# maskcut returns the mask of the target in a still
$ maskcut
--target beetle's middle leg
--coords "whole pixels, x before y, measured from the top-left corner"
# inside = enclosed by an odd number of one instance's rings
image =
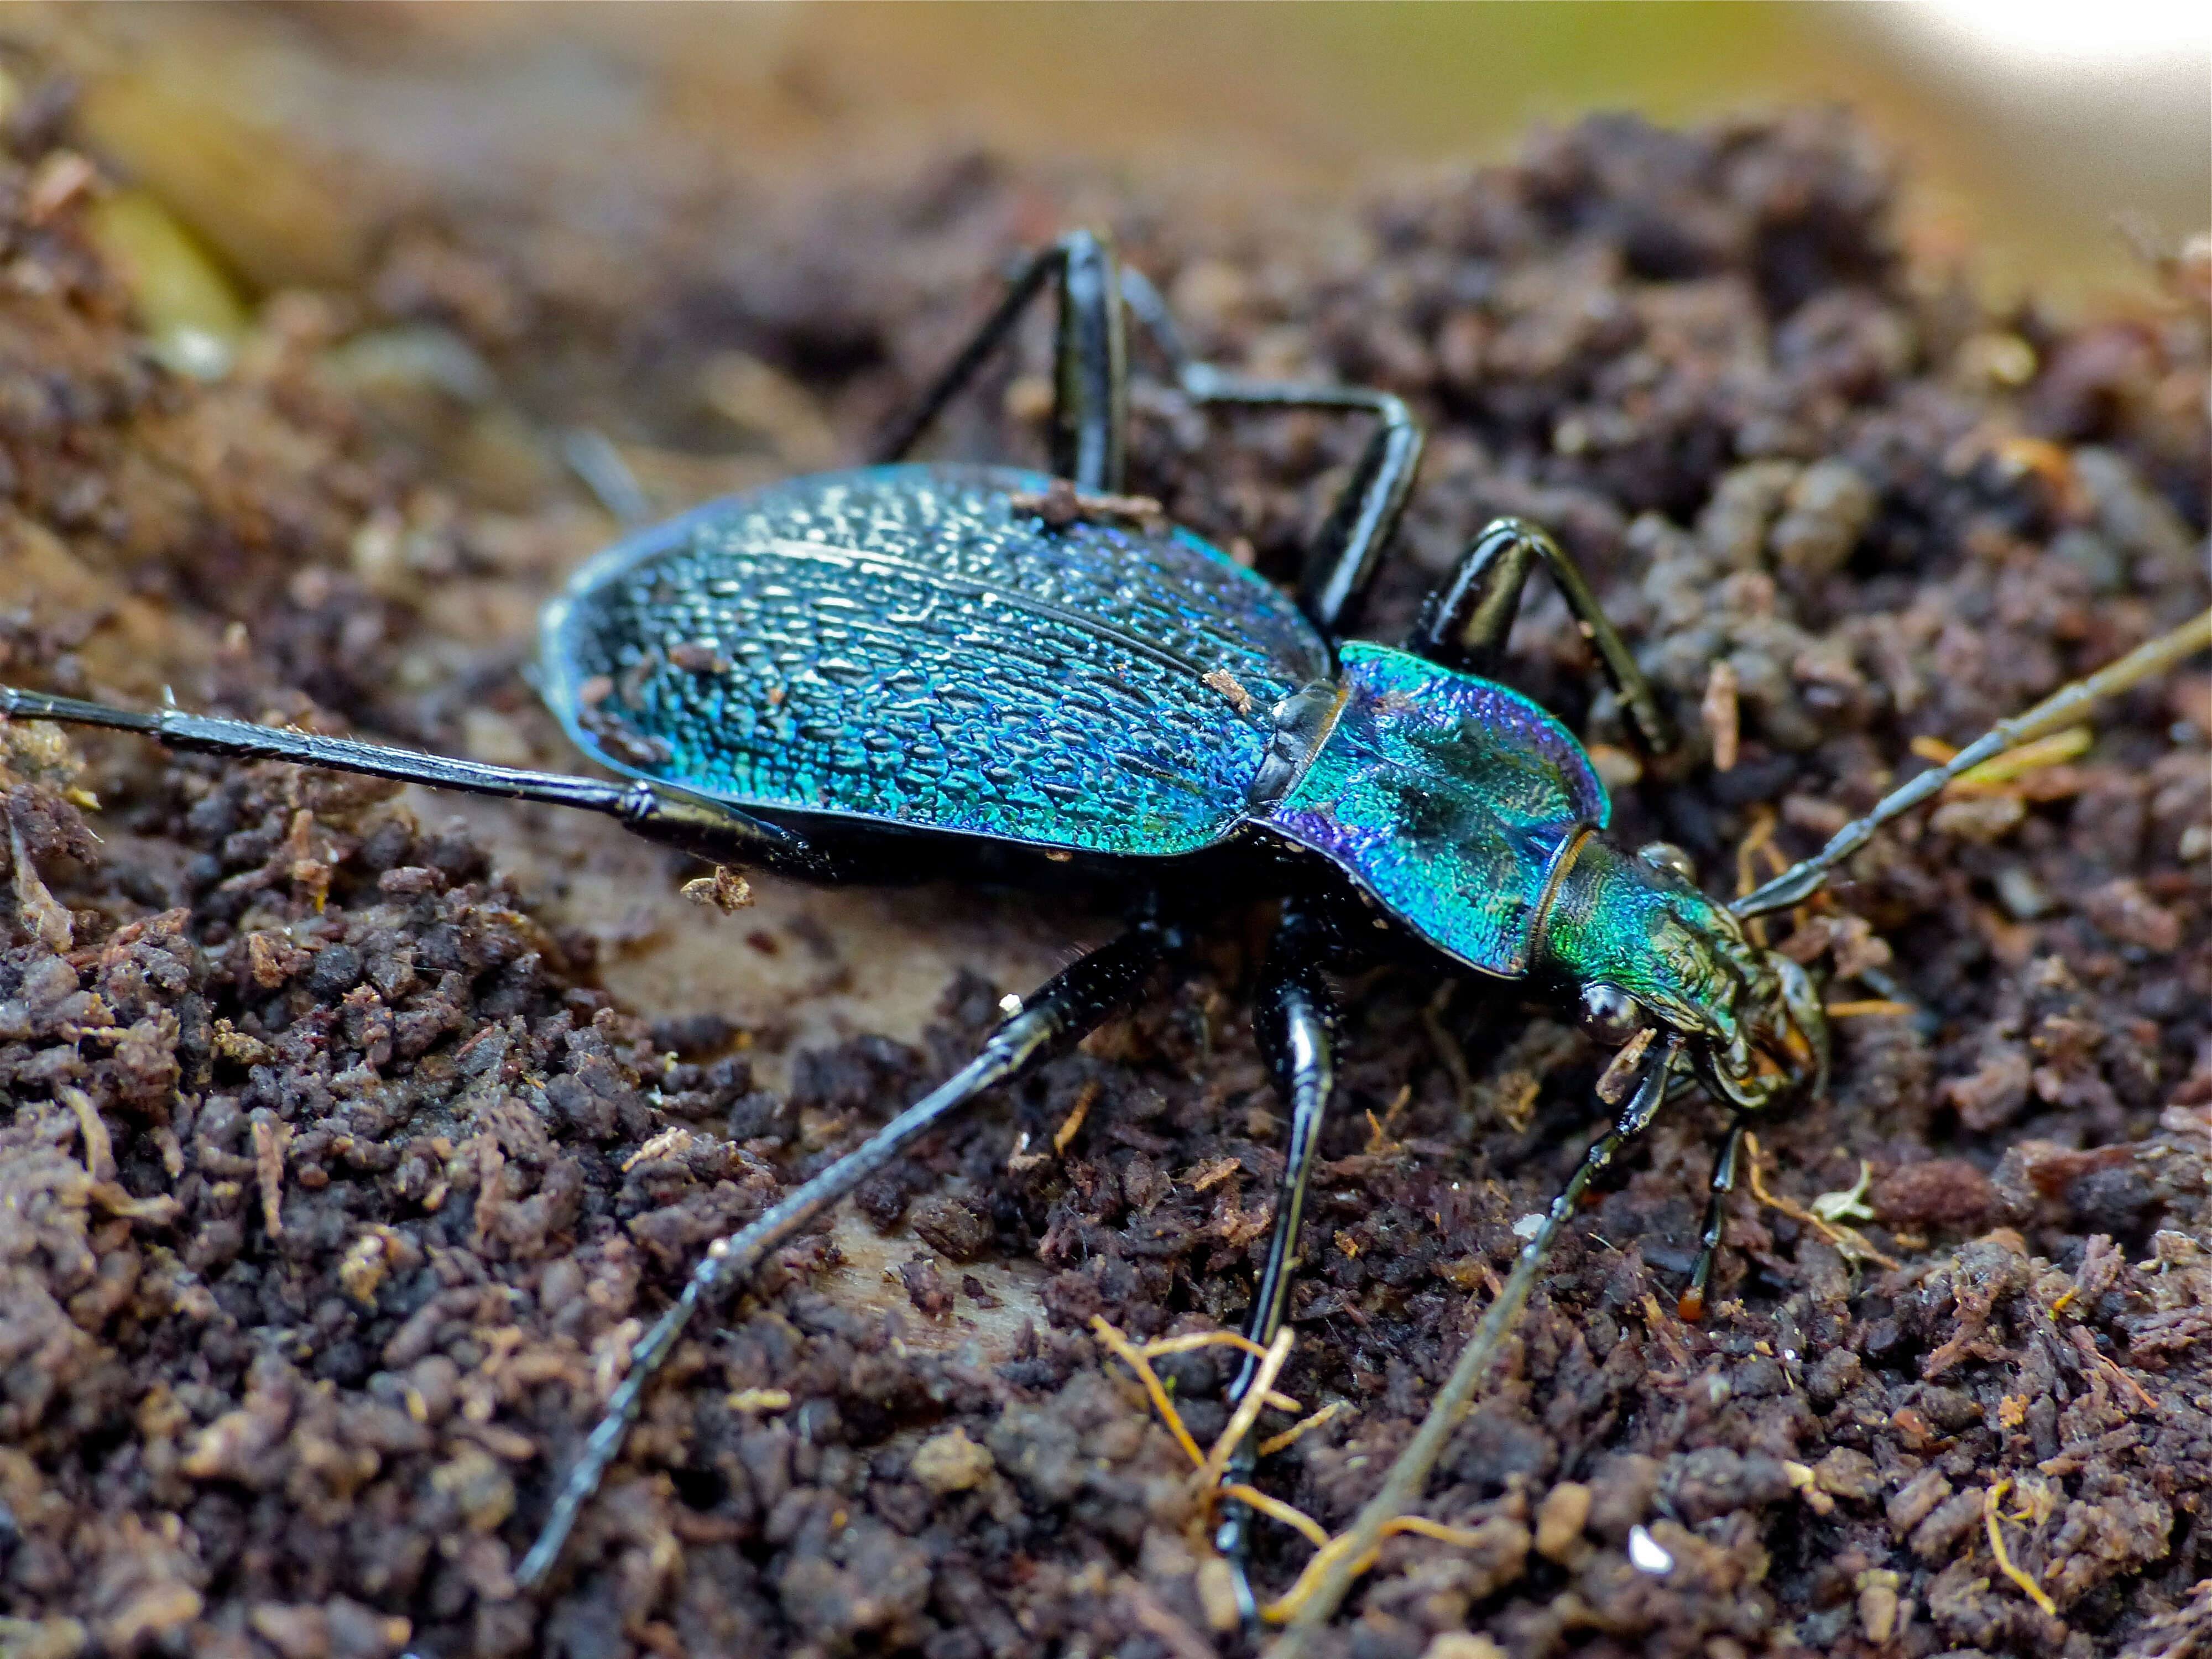
[[[1401,398],[1373,388],[1272,381],[1240,375],[1193,362],[1181,368],[1182,389],[1199,404],[1364,413],[1376,417],[1377,426],[1306,556],[1298,586],[1298,603],[1316,625],[1334,641],[1354,628],[1384,550],[1398,530],[1425,445],[1425,433]]]
[[[1650,684],[1572,558],[1545,532],[1519,519],[1500,518],[1485,527],[1468,546],[1449,575],[1428,598],[1407,650],[1449,667],[1485,676],[1495,675],[1516,618],[1522,590],[1537,563],[1541,562],[1594,646],[1617,696],[1629,712],[1636,733],[1649,753],[1669,751],[1678,740],[1673,726],[1659,706]]]
[[[1321,972],[1327,942],[1321,924],[1294,907],[1287,908],[1263,964],[1255,1018],[1262,1054],[1291,1119],[1272,1235],[1245,1328],[1245,1336],[1263,1348],[1273,1340],[1287,1314],[1304,1198],[1335,1079],[1336,1006]],[[1243,1571],[1252,1513],[1246,1505],[1231,1499],[1223,1504],[1215,1545],[1230,1563],[1241,1611],[1248,1626],[1256,1618],[1256,1607]],[[1257,1462],[1256,1430],[1230,1455],[1224,1483],[1248,1482]],[[1232,1408],[1255,1381],[1261,1361],[1249,1352],[1230,1393]]]

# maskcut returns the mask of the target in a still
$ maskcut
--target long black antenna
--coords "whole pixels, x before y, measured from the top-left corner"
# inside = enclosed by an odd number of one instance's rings
[[[1966,771],[2038,737],[2063,727],[2082,716],[2096,703],[2212,646],[2212,610],[2153,640],[2096,672],[2064,687],[2022,714],[2001,720],[1986,734],[1942,764],[1921,774],[1881,800],[1870,812],[1838,830],[1822,850],[1766,883],[1729,907],[1738,918],[1750,918],[1795,906],[1816,891],[1833,867],[1866,844],[1880,827],[1929,798]]]

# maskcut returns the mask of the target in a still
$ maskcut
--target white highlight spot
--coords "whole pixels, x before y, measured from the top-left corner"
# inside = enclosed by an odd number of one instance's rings
[[[1675,1565],[1672,1555],[1656,1541],[1641,1523],[1632,1526],[1627,1542],[1627,1551],[1632,1565],[1638,1571],[1650,1576],[1662,1576],[1671,1571]]]
[[[1005,1017],[1012,1018],[1022,1012],[1024,1006],[1023,1000],[1017,994],[1009,993],[1000,998],[998,1004],[999,1010]]]
[[[1527,1213],[1515,1223],[1512,1230],[1515,1235],[1525,1240],[1533,1239],[1542,1228],[1545,1218],[1542,1212]]]
[[[2089,9],[2069,0],[1920,0],[1893,20],[1939,52],[2008,69],[2083,70],[2156,67],[2200,59],[2212,33],[2201,7],[2181,0],[2121,0]]]

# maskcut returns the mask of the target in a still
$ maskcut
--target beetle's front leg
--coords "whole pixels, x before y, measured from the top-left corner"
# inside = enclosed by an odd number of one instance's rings
[[[1594,646],[1607,678],[1630,715],[1635,732],[1649,753],[1663,754],[1674,748],[1679,739],[1650,684],[1575,562],[1548,533],[1518,519],[1501,518],[1488,525],[1467,547],[1453,571],[1428,597],[1407,649],[1413,654],[1457,670],[1491,678],[1498,673],[1528,578],[1540,562],[1548,571],[1573,616]]]
[[[1678,1298],[1678,1314],[1685,1321],[1697,1322],[1704,1317],[1713,1270],[1724,1235],[1726,1202],[1735,1184],[1747,1126],[1742,1115],[1733,1116],[1717,1149],[1700,1240],[1700,1248],[1690,1281]]]
[[[1328,941],[1324,926],[1294,905],[1287,907],[1262,969],[1255,1019],[1263,1058],[1290,1112],[1291,1125],[1272,1236],[1246,1325],[1246,1337],[1263,1347],[1273,1340],[1287,1312],[1299,1228],[1307,1187],[1334,1082],[1337,1011],[1322,973]],[[1223,1504],[1215,1544],[1231,1565],[1240,1608],[1248,1626],[1258,1617],[1244,1569],[1252,1512],[1247,1505],[1230,1499]],[[1224,1484],[1248,1482],[1257,1462],[1256,1430],[1233,1452],[1225,1469]],[[1249,1352],[1231,1390],[1231,1407],[1254,1382],[1261,1364]]]

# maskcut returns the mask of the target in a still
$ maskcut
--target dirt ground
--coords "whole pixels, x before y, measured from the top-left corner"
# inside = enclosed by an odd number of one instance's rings
[[[1048,899],[760,888],[760,905],[726,918],[675,896],[690,868],[604,828],[17,724],[3,729],[10,887],[0,988],[0,1652],[299,1659],[612,1654],[1193,1659],[1248,1650],[1212,1620],[1189,1465],[1088,1322],[1146,1338],[1234,1323],[1270,1218],[1280,1124],[1246,1015],[1265,915],[1222,916],[1177,983],[879,1181],[682,1346],[548,1595],[520,1595],[511,1573],[635,1340],[702,1249],[951,1069],[1018,992],[1112,926]],[[182,380],[149,358],[96,232],[104,179],[71,150],[66,98],[33,88],[10,117],[0,210],[0,672],[9,683],[349,729],[500,761],[570,764],[523,676],[536,603],[614,529],[559,460],[565,430],[604,433],[662,507],[855,454],[980,313],[1006,257],[1076,217],[1110,226],[1209,357],[1390,387],[1431,424],[1422,485],[1369,628],[1389,640],[1470,533],[1499,511],[1539,518],[1571,545],[1695,736],[1680,764],[1637,770],[1586,648],[1548,594],[1526,607],[1513,673],[1605,749],[1621,837],[1680,842],[1720,891],[1814,847],[1897,775],[2205,605],[2209,261],[2203,243],[2147,264],[2135,303],[2081,324],[1990,312],[1894,245],[1888,166],[1839,118],[1802,115],[1680,134],[1606,120],[1531,139],[1519,163],[1346,199],[1334,216],[1196,213],[1115,181],[1036,176],[962,155],[763,209],[741,249],[593,283],[481,222],[409,225],[360,289],[270,297],[222,380]],[[1557,1257],[1504,1375],[1452,1443],[1423,1507],[1477,1540],[1394,1540],[1324,1648],[1354,1656],[2212,1653],[2212,678],[2201,662],[2102,711],[2086,746],[1887,832],[1788,936],[1846,1005],[1829,1092],[1761,1132],[1761,1184],[1735,1197],[1716,1308],[1694,1327],[1671,1312],[1694,1251],[1712,1114],[1697,1099],[1668,1116]],[[1310,1209],[1286,1394],[1343,1411],[1262,1464],[1261,1486],[1336,1529],[1382,1478],[1518,1243],[1593,1131],[1598,1050],[1508,988],[1393,969],[1343,985],[1348,1060]],[[1285,574],[1359,435],[1306,417],[1211,422],[1146,392],[1132,485]],[[1032,457],[1040,451],[1037,343],[942,430],[945,454]],[[1222,1427],[1218,1353],[1163,1362],[1201,1444]],[[1310,1547],[1267,1528],[1258,1572],[1279,1589]],[[1734,727],[1709,690],[1723,659],[1737,683]]]

